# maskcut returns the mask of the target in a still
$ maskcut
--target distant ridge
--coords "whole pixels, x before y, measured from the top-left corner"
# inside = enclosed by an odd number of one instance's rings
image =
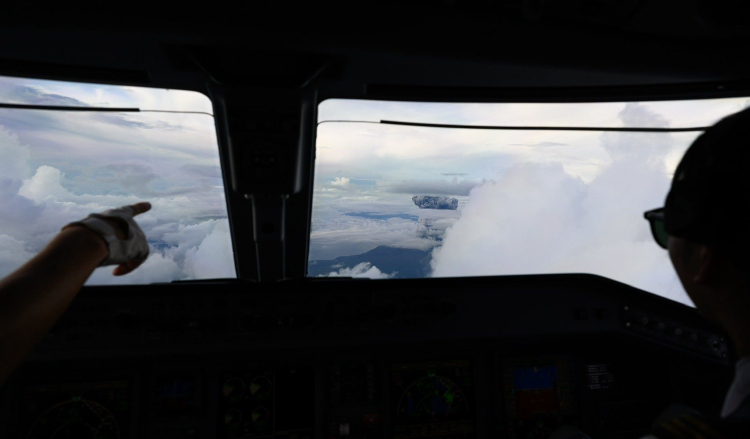
[[[327,275],[332,272],[337,272],[342,268],[351,268],[361,263],[368,262],[384,273],[389,274],[396,272],[395,278],[418,278],[427,277],[430,273],[431,252],[415,249],[409,249],[386,246],[379,246],[369,251],[358,255],[344,256],[338,257],[332,260],[318,260],[310,261],[308,265],[308,277],[316,277],[322,275]]]

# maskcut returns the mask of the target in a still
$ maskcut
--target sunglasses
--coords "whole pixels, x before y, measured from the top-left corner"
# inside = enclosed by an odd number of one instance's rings
[[[649,221],[652,234],[655,240],[660,247],[667,249],[668,245],[669,235],[665,229],[664,212],[664,208],[660,208],[645,212],[644,215],[645,219]]]

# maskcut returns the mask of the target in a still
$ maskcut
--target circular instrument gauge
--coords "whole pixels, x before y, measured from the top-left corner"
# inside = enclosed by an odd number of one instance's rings
[[[268,421],[270,417],[270,412],[266,407],[257,407],[253,410],[251,415],[253,423],[264,423]]]
[[[270,394],[272,389],[272,384],[269,378],[261,375],[254,378],[248,387],[251,395],[255,398],[263,397]]]
[[[47,410],[35,421],[28,435],[28,439],[65,439],[69,438],[92,439],[112,439],[121,437],[117,421],[113,414],[105,407],[93,401],[82,399],[74,399],[56,405]]]
[[[244,381],[238,378],[234,377],[228,377],[225,381],[222,387],[222,391],[224,396],[228,401],[233,402],[237,402],[241,401],[245,393],[245,385]]]
[[[240,425],[242,421],[243,416],[241,411],[237,409],[230,409],[225,413],[224,418],[225,425],[229,427],[235,427]]]
[[[439,419],[453,414],[464,413],[468,411],[468,403],[462,389],[448,378],[436,375],[429,375],[413,382],[403,393],[399,401],[397,411],[399,416],[404,416],[425,419]]]

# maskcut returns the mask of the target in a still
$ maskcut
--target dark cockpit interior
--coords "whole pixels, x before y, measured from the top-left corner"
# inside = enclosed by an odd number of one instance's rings
[[[427,248],[421,240],[410,253],[387,253],[378,264],[352,255],[397,247],[378,244],[332,254],[314,212],[324,194],[379,178],[343,175],[318,188],[316,158],[323,158],[320,105],[335,100],[387,103],[460,104],[590,104],[732,100],[750,96],[750,65],[744,49],[750,41],[750,11],[725,1],[457,0],[399,2],[373,0],[222,7],[218,5],[143,8],[137,5],[74,7],[7,4],[0,7],[0,87],[7,78],[197,92],[209,98],[221,175],[217,179],[228,226],[235,276],[196,276],[117,285],[87,284],[57,324],[0,389],[0,436],[11,438],[353,438],[547,438],[563,425],[576,426],[594,438],[640,438],[667,407],[680,403],[706,413],[718,413],[733,375],[736,353],[723,330],[702,317],[691,304],[599,272],[571,269],[429,276],[430,259],[409,259],[424,275],[407,275],[406,258],[423,258],[451,237],[450,221]],[[437,191],[410,189],[405,199],[411,210],[387,211],[387,221],[410,221],[423,232],[466,212],[474,197],[473,186],[445,201]],[[9,101],[0,89],[0,125],[12,126],[10,112],[75,112],[62,101]],[[90,100],[82,111],[145,113],[157,104],[121,105]],[[380,225],[380,214],[355,206],[341,217]],[[41,173],[18,177],[18,192],[42,206],[31,185]],[[424,195],[430,203],[448,203],[435,218],[422,221]],[[708,123],[687,118],[669,129],[701,131]],[[416,133],[451,122],[409,119]],[[603,126],[600,120],[574,120],[580,131]],[[524,130],[562,122],[528,120],[518,123]],[[621,265],[618,248],[595,258]],[[172,249],[166,241],[150,242],[165,258]],[[368,241],[392,229],[365,229]],[[633,216],[632,222],[649,231],[641,216]],[[0,197],[0,211],[13,207]],[[353,257],[352,267],[345,267],[342,257]],[[344,151],[325,157],[333,163]],[[649,125],[634,130],[662,130]]]

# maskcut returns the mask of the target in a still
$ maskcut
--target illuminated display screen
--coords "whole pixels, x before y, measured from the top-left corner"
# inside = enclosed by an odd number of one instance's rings
[[[199,408],[198,387],[197,378],[194,376],[165,376],[158,379],[153,389],[154,393],[154,413],[157,415],[186,415],[192,413],[197,412]]]
[[[554,357],[552,358],[518,358],[505,361],[503,367],[503,381],[505,405],[505,417],[507,421],[507,437],[512,439],[517,438],[547,438],[561,425],[577,423],[578,411],[575,382],[575,369],[573,360],[568,357]]]
[[[471,364],[467,361],[451,361],[447,362],[430,362],[396,365],[391,368],[391,385],[392,405],[395,409],[394,438],[424,438],[431,437],[454,438],[469,438],[475,436],[475,419],[473,382]]]
[[[558,410],[560,403],[558,392],[558,370],[556,366],[544,366],[540,367],[525,367],[513,369],[513,382],[515,394],[516,413],[519,419],[526,420],[531,419],[537,415],[553,412]]]

